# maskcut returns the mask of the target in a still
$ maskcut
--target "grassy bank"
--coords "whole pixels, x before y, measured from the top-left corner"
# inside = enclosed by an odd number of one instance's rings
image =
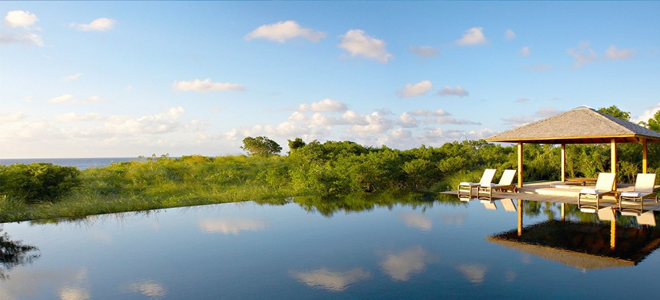
[[[66,194],[54,200],[28,201],[19,197],[0,196],[0,222],[4,222],[59,218],[80,218],[88,215],[198,205],[254,200],[261,201],[280,201],[292,194],[291,190],[275,182],[267,176],[268,170],[276,169],[283,163],[280,157],[254,159],[249,157],[236,156],[212,158],[199,156],[191,156],[175,159],[164,156],[147,160],[113,164],[107,167],[81,171],[78,179],[79,185]]]

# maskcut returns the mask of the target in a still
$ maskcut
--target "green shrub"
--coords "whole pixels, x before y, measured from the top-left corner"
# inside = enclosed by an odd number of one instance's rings
[[[29,203],[56,200],[68,192],[73,188],[79,185],[80,181],[79,176],[81,171],[74,167],[68,167],[58,166],[48,163],[35,163],[31,164],[16,164],[9,166],[0,166],[0,195],[6,195],[7,197],[20,199]]]

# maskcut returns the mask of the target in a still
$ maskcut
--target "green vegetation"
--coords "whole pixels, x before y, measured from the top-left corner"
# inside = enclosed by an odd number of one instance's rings
[[[0,168],[0,222],[60,218],[78,218],[96,214],[251,200],[270,203],[281,203],[287,198],[295,196],[296,202],[308,209],[331,215],[334,211],[369,209],[375,205],[389,205],[400,202],[420,203],[438,199],[437,192],[453,189],[462,181],[478,181],[485,168],[497,168],[500,173],[505,169],[517,168],[516,147],[490,144],[482,140],[447,143],[440,147],[421,147],[408,150],[398,150],[385,147],[366,147],[349,141],[305,142],[299,138],[288,141],[291,150],[287,156],[277,156],[282,147],[266,137],[245,138],[243,148],[250,156],[207,157],[194,155],[177,158],[162,156],[80,171],[74,168],[54,166],[49,164],[14,165]],[[601,172],[610,170],[609,145],[567,145],[567,177],[592,177]],[[560,176],[560,150],[558,146],[528,144],[525,148],[524,181],[558,180]],[[641,168],[641,144],[620,144],[619,149],[619,182],[632,182]],[[649,170],[653,172],[660,169],[660,145],[649,144]],[[603,109],[622,118],[629,118],[629,114],[613,106]],[[657,124],[660,119],[659,113],[647,124]]]

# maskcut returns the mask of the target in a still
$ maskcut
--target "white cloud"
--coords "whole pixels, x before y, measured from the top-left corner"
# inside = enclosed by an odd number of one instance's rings
[[[133,86],[131,85],[129,85],[125,87],[125,91],[129,92],[133,90]]]
[[[371,278],[371,273],[367,272],[360,268],[356,268],[345,272],[331,271],[325,268],[304,272],[291,272],[291,276],[307,286],[320,288],[334,292],[339,292],[344,290],[351,284]]]
[[[527,124],[536,121],[537,119],[546,118],[557,114],[563,112],[553,107],[542,107],[531,116],[522,116],[507,118],[502,119],[505,123],[511,125],[515,126],[519,126]]]
[[[405,112],[401,114],[401,115],[398,119],[398,125],[405,128],[413,128],[418,127],[418,121],[415,117],[408,113]]]
[[[408,50],[409,50],[409,52],[416,56],[425,58],[434,57],[439,55],[439,51],[438,48],[429,46],[410,46]]]
[[[434,117],[448,116],[451,115],[451,114],[440,108],[435,111],[425,110],[416,110],[410,111],[410,114],[415,116]]]
[[[467,46],[484,44],[487,43],[486,37],[484,36],[482,27],[474,27],[469,29],[468,29],[464,34],[462,38],[456,41],[456,44],[463,46]]]
[[[98,96],[92,96],[87,98],[86,98],[81,101],[81,102],[86,103],[99,102],[103,100]]]
[[[32,32],[24,31],[19,31],[12,32],[0,32],[0,45],[17,44],[21,44],[27,46],[36,45],[34,46],[42,47],[45,45],[40,35]]]
[[[98,121],[103,120],[103,118],[100,114],[96,113],[88,113],[81,115],[79,115],[73,112],[70,113],[58,115],[54,116],[55,120],[62,122],[67,122],[88,121]]]
[[[392,128],[394,122],[386,117],[384,114],[375,111],[372,114],[364,116],[365,125],[359,125],[357,124],[352,126],[348,131],[356,134],[361,137],[363,137],[366,135],[377,134],[381,134]]]
[[[598,56],[594,50],[590,48],[590,41],[583,41],[575,48],[571,48],[567,49],[567,53],[574,58],[573,68],[579,68],[586,64],[596,61],[598,58]]]
[[[75,97],[71,94],[66,94],[52,98],[47,102],[52,103],[57,103],[55,104],[64,103],[72,103],[76,101]]]
[[[4,31],[0,32],[0,45],[17,44],[22,44],[26,46],[36,45],[43,48],[44,44],[41,35],[32,32],[42,30],[38,27],[34,26],[39,20],[36,15],[26,11],[16,10],[14,11],[9,11],[4,20],[5,24],[14,29],[7,32]]]
[[[346,34],[340,37],[342,41],[338,46],[343,49],[349,52],[352,57],[361,56],[367,58],[376,60],[382,63],[386,63],[393,58],[392,54],[388,53],[386,49],[386,43],[379,39],[366,35],[363,30],[357,30],[353,29],[348,31]]]
[[[98,18],[87,24],[71,23],[69,26],[78,30],[83,31],[107,31],[112,29],[117,21],[109,18]]]
[[[79,78],[82,74],[83,73],[78,73],[68,76],[63,77],[63,79],[62,80],[66,82],[75,80]]]
[[[603,57],[599,56],[590,46],[590,41],[583,41],[576,47],[567,49],[567,53],[574,58],[573,68],[576,69],[581,67],[586,64],[598,61],[609,60],[616,60],[633,58],[635,54],[635,49],[619,49],[614,45],[610,45],[605,51],[605,56]]]
[[[310,29],[301,27],[297,22],[290,20],[288,21],[282,21],[275,23],[261,26],[248,34],[245,38],[247,40],[251,40],[257,38],[262,38],[283,43],[287,40],[299,37],[301,37],[314,42],[317,42],[326,37],[326,33],[318,31],[314,31]]]
[[[162,134],[174,132],[181,130],[184,126],[176,120],[185,113],[184,108],[180,107],[169,108],[167,112],[150,116],[144,116],[136,119],[131,117],[117,116],[113,116],[109,117],[103,128],[103,132],[114,134],[145,134],[149,135]]]
[[[635,53],[635,49],[619,49],[614,45],[612,45],[608,47],[608,48],[605,52],[606,58],[610,60],[624,59],[631,58],[633,57]]]
[[[524,98],[519,98],[514,101],[516,103],[524,103],[529,101],[529,99],[527,98],[522,97]]]
[[[298,108],[299,111],[326,112],[343,112],[347,110],[347,105],[339,101],[327,98],[311,104],[311,105],[304,103],[300,104]]]
[[[14,11],[9,11],[5,17],[5,22],[8,26],[13,27],[19,27],[28,28],[34,24],[39,20],[37,16],[27,11],[16,10]]]
[[[423,95],[429,90],[432,89],[432,84],[429,80],[425,80],[415,84],[406,84],[404,88],[397,92],[397,93],[400,97],[408,98],[406,97],[413,97]]]
[[[634,119],[636,123],[643,122],[648,122],[648,120],[654,117],[655,113],[657,113],[660,109],[660,103],[657,103],[656,105],[645,110],[638,118]]]
[[[521,49],[519,52],[520,55],[524,57],[529,57],[531,54],[531,48],[530,46],[526,46],[522,48]]]
[[[540,108],[534,115],[540,118],[546,118],[557,114],[563,111],[561,111],[553,107],[542,107],[544,108]]]
[[[201,80],[197,79],[189,81],[175,81],[173,85],[173,89],[177,91],[196,91],[200,92],[217,91],[242,91],[246,89],[240,84],[230,83],[212,82],[208,77],[207,79]]]
[[[448,86],[443,87],[438,93],[441,96],[453,96],[464,97],[469,96],[469,92],[460,86],[456,86],[455,88],[452,88]]]
[[[511,29],[507,29],[504,35],[506,40],[512,40],[516,38],[516,36],[515,32]]]
[[[388,255],[380,264],[383,271],[395,281],[408,281],[412,275],[420,273],[426,268],[426,263],[429,258],[428,252],[422,246],[414,246],[398,253]]]
[[[47,101],[50,103],[59,104],[63,104],[82,103],[86,103],[99,102],[103,100],[98,96],[93,96],[80,100],[79,100],[71,94],[66,94],[52,98]]]
[[[14,122],[23,120],[25,118],[25,114],[23,112],[11,113],[7,113],[0,111],[0,121],[5,122]]]

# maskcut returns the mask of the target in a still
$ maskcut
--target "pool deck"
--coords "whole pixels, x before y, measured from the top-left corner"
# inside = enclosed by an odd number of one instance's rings
[[[565,203],[577,205],[578,193],[584,188],[592,188],[595,186],[585,186],[566,183],[558,181],[548,182],[527,183],[515,193],[509,192],[493,192],[493,200],[500,199],[516,199],[532,201],[545,202]],[[660,204],[651,199],[646,199],[644,203],[644,210],[660,211]],[[601,207],[618,207],[615,202],[616,198],[612,196],[603,196],[601,203]],[[634,185],[628,184],[617,184],[617,192],[634,191]],[[447,192],[442,192],[442,194],[457,195],[457,191],[449,191]],[[660,189],[660,185],[656,185],[654,189]]]

